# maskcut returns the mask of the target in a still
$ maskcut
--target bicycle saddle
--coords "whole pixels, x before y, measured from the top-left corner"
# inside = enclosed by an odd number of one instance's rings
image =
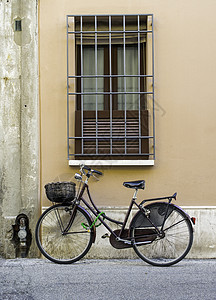
[[[145,181],[143,180],[137,180],[139,181],[124,182],[123,185],[128,188],[141,189],[143,189],[144,191],[145,185]]]

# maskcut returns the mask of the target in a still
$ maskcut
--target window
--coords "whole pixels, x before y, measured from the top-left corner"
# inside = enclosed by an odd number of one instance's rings
[[[68,156],[77,159],[112,160],[116,159],[145,160],[154,159],[154,109],[153,42],[153,15],[131,15],[111,16],[68,16],[68,125]]]

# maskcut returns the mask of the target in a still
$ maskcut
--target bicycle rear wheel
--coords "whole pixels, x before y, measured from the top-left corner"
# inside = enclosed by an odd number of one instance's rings
[[[145,239],[150,241],[145,244],[139,245],[134,244],[133,248],[139,257],[149,264],[156,266],[169,266],[177,263],[183,259],[187,255],[191,248],[193,240],[193,229],[190,221],[185,213],[180,209],[172,204],[171,209],[172,209],[169,213],[164,225],[163,234],[160,238],[155,232],[153,227],[147,229],[150,233],[149,238]],[[136,223],[135,221],[134,226],[131,230],[131,235],[133,239],[140,241],[141,239],[136,237],[138,234],[147,228],[140,226],[136,227]],[[158,205],[158,209],[161,210],[163,204],[160,205],[162,206]],[[139,217],[139,225],[140,223],[140,215]],[[143,220],[147,217],[143,216]],[[146,221],[142,222],[146,224]]]
[[[49,208],[42,214],[37,223],[36,228],[35,236],[37,245],[42,254],[47,258],[52,261],[56,263],[63,264],[68,264],[77,261],[86,255],[90,248],[92,244],[94,237],[94,233],[93,229],[87,229],[83,228],[82,223],[86,224],[86,228],[90,227],[92,223],[91,219],[87,213],[81,207],[77,207],[74,216],[72,223],[71,220],[71,216],[73,213],[73,208],[69,206],[62,204],[58,204]]]

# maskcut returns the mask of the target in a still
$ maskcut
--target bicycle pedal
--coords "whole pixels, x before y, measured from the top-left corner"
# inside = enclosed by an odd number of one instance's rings
[[[109,234],[107,233],[102,236],[100,237],[104,239],[106,238],[109,238]]]

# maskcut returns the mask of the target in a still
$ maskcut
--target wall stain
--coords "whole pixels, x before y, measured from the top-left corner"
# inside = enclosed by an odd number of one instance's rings
[[[3,77],[3,80],[5,81],[5,85],[9,79],[8,77]]]

